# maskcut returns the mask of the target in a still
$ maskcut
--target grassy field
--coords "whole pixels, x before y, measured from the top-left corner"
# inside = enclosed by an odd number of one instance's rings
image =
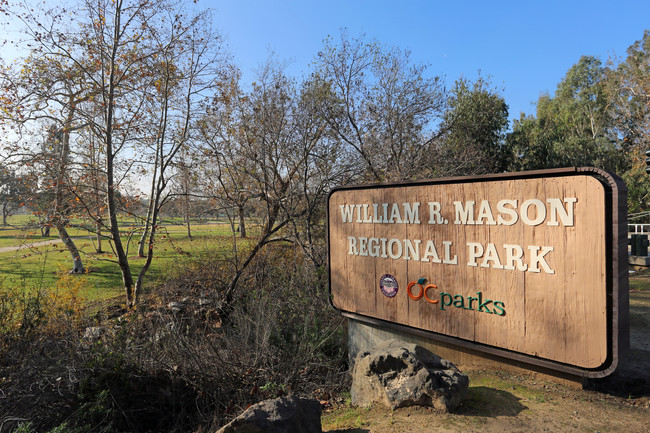
[[[10,218],[9,226],[0,229],[0,248],[23,246],[18,250],[0,252],[0,280],[3,285],[17,285],[28,288],[54,284],[58,272],[65,272],[71,269],[71,258],[69,253],[62,243],[47,245],[33,245],[45,241],[54,241],[59,239],[57,231],[53,228],[49,237],[42,237],[39,229],[23,229],[29,221],[25,215]],[[233,242],[232,232],[228,223],[192,224],[192,241],[188,237],[186,228],[181,221],[167,220],[159,227],[157,241],[154,252],[154,259],[146,277],[145,288],[154,285],[173,266],[180,266],[184,260],[218,249],[231,249]],[[68,231],[75,240],[75,244],[80,251],[87,272],[83,277],[89,283],[84,297],[91,301],[111,298],[123,293],[121,275],[109,242],[103,241],[104,254],[97,254],[95,236],[83,229],[71,227]],[[137,256],[138,231],[129,239],[128,232],[133,229],[133,220],[124,222],[123,244],[128,242],[128,254],[134,279],[146,260]]]

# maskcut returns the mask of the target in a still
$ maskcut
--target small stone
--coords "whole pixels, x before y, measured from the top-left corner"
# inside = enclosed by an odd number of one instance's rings
[[[185,303],[181,302],[171,302],[168,304],[168,308],[174,312],[180,312],[184,310],[185,308]]]
[[[97,341],[107,333],[107,329],[104,327],[100,327],[95,326],[91,327],[87,327],[82,338],[84,340],[92,342]]]
[[[322,433],[321,420],[321,406],[318,400],[291,396],[284,396],[278,398],[261,402],[250,407],[239,416],[216,432],[218,433]]]

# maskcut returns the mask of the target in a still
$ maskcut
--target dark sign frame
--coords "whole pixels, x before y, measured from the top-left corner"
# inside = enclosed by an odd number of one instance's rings
[[[598,378],[607,376],[615,370],[621,357],[629,348],[629,301],[627,219],[627,189],[624,182],[617,176],[603,170],[589,167],[568,168],[475,176],[443,178],[412,182],[398,182],[349,186],[335,188],[330,193],[327,206],[328,266],[330,301],[333,307],[347,317],[363,322],[413,334],[426,338],[458,346],[462,348],[533,365],[580,377]],[[526,179],[534,179],[585,175],[597,179],[605,189],[606,252],[607,328],[607,359],[600,367],[594,369],[584,368],[522,353],[392,322],[337,308],[334,304],[332,289],[332,248],[330,248],[332,217],[329,204],[332,196],[340,191],[364,190],[413,186],[440,185],[462,183],[471,183]]]

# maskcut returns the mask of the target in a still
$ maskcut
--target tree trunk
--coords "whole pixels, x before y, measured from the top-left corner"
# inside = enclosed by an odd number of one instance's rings
[[[80,257],[79,252],[75,244],[69,235],[65,226],[68,219],[69,207],[66,203],[64,197],[65,189],[64,180],[68,168],[70,149],[70,128],[74,120],[75,112],[74,95],[70,94],[68,103],[70,107],[63,128],[56,130],[52,130],[50,139],[54,145],[58,144],[58,165],[55,179],[54,204],[48,225],[54,225],[58,232],[60,238],[70,253],[73,263],[73,268],[70,273],[83,273],[85,270]]]
[[[229,209],[226,209],[225,212],[231,227],[231,229],[233,236],[237,236],[236,235],[237,229],[236,231],[234,220],[234,216],[232,216]]]
[[[151,228],[147,243],[147,252],[145,264],[144,264],[139,273],[135,283],[134,294],[134,304],[138,304],[140,295],[142,291],[144,278],[151,264],[153,257],[154,246],[156,230],[156,225],[158,213],[158,202],[159,193],[156,196],[155,204],[153,208]]]
[[[149,202],[145,224],[145,228],[142,235],[138,245],[138,257],[143,258],[148,256],[145,254],[144,247],[148,236],[153,215],[154,211],[154,195],[156,192],[156,184],[158,169],[160,155],[157,151],[154,166],[154,170],[152,178],[151,191],[149,198]],[[150,230],[155,230],[152,226]]]
[[[121,271],[126,298],[126,307],[132,310],[136,308],[136,303],[134,295],[134,283],[125,249],[120,237],[120,233],[117,216],[117,204],[115,194],[116,187],[114,179],[114,160],[115,156],[113,152],[113,125],[116,79],[115,65],[117,64],[117,50],[120,42],[121,16],[121,2],[116,3],[114,19],[115,23],[112,49],[109,62],[111,67],[107,78],[108,88],[105,97],[106,112],[105,123],[105,143],[107,191],[107,203],[110,225],[110,232],[114,250],[117,256],[119,266]]]
[[[150,224],[152,212],[152,200],[150,197],[150,200],[145,221],[145,227],[139,242],[138,245],[138,257],[144,258],[146,255],[144,249],[145,244],[149,233]]]
[[[97,244],[96,251],[98,254],[102,254],[104,252],[102,248],[102,236],[101,229],[102,225],[101,220],[96,223],[96,236]]]
[[[185,218],[187,230],[188,237],[191,242],[193,240],[191,232],[190,223],[190,218],[189,214],[186,214]]]
[[[240,233],[240,237],[242,238],[247,238],[245,222],[244,210],[244,206],[238,206],[239,227]]]
[[[70,253],[73,261],[73,268],[70,272],[76,274],[85,272],[85,269],[83,265],[77,248],[74,242],[69,235],[66,228],[65,229],[65,224],[57,224],[56,227],[60,238]]]

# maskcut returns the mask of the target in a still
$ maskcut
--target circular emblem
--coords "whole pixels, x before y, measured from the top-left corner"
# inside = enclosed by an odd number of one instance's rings
[[[389,274],[384,274],[380,279],[379,285],[380,289],[384,295],[390,298],[395,297],[397,293],[399,288],[398,283],[395,277]]]

